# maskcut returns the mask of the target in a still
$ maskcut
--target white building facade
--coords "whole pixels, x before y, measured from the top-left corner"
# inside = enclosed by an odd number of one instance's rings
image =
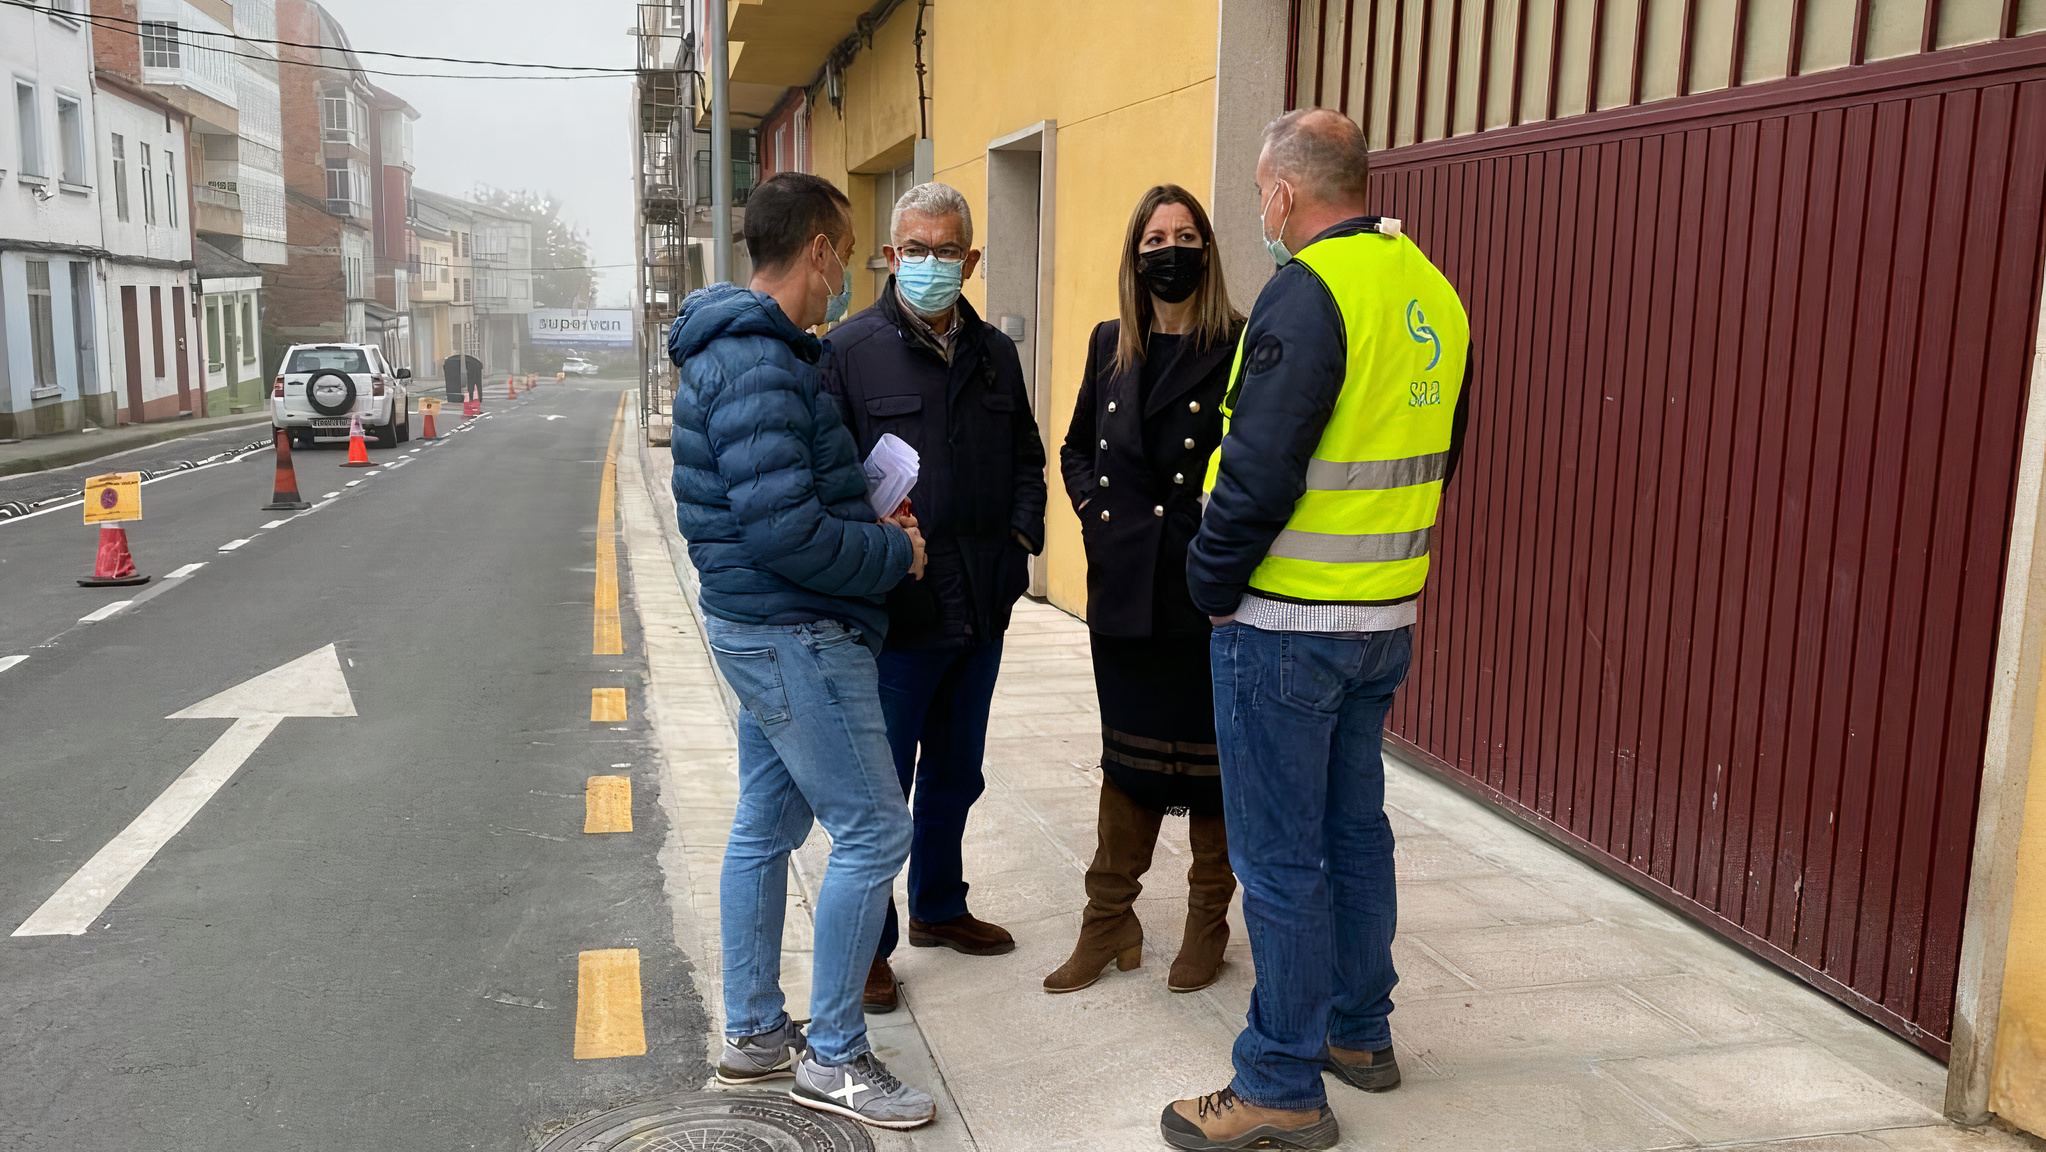
[[[139,423],[206,414],[197,280],[193,274],[193,220],[189,175],[185,167],[190,153],[184,115],[157,96],[104,75],[96,88],[100,185],[98,196],[104,248],[105,344],[111,364],[111,383],[120,423]]]
[[[41,8],[0,7],[0,83],[4,83],[5,116],[0,118],[0,438],[39,436],[115,421],[102,333],[105,302],[99,169],[93,152],[96,136],[91,31],[71,16],[64,0],[46,0]]]

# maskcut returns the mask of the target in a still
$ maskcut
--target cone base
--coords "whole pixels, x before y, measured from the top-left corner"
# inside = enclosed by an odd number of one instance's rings
[[[75,582],[82,587],[100,587],[133,586],[145,584],[151,581],[154,577],[143,575],[121,578],[80,578]]]
[[[268,511],[293,510],[293,511],[310,509],[312,506],[310,502],[300,501],[276,501],[265,505],[261,510]]]
[[[337,466],[347,468],[362,468],[375,467],[378,465],[373,461],[363,461],[361,462],[344,462]]]

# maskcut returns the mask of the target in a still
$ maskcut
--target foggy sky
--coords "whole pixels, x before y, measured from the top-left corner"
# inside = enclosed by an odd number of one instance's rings
[[[629,307],[633,286],[634,233],[631,182],[634,161],[629,78],[555,81],[422,79],[371,75],[372,82],[406,100],[422,114],[415,126],[415,183],[433,191],[465,199],[477,184],[554,193],[563,203],[563,217],[579,225],[591,244],[592,265],[627,265],[598,272],[597,300],[601,306]],[[320,0],[347,30],[353,47],[456,57],[626,67],[636,63],[631,29],[637,12],[630,0]],[[364,67],[417,72],[491,71],[363,56]]]

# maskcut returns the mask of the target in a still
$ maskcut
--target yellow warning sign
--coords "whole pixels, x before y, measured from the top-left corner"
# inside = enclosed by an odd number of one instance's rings
[[[86,481],[83,506],[85,524],[131,521],[142,519],[140,492],[142,477],[141,472],[125,472],[97,476]]]
[[[419,397],[418,402],[418,411],[423,415],[439,415],[443,402],[440,398],[428,397]]]

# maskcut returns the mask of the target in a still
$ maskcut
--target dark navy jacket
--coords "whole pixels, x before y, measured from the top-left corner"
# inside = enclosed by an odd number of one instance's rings
[[[1224,460],[1187,557],[1188,588],[1195,606],[1211,617],[1233,615],[1253,573],[1289,520],[1306,486],[1306,467],[1326,428],[1347,376],[1348,356],[1344,319],[1325,284],[1307,265],[1294,261],[1279,269],[1260,293],[1243,333],[1243,374],[1232,384],[1230,429],[1222,447]],[[1455,475],[1467,423],[1477,353],[1473,347],[1456,407],[1444,485]],[[1313,238],[1317,241],[1376,228],[1376,217],[1359,217],[1334,225]]]
[[[863,459],[883,434],[893,433],[919,452],[919,475],[910,497],[930,555],[924,579],[903,581],[889,596],[889,648],[937,648],[989,642],[1004,635],[1015,602],[1028,588],[1027,556],[1042,545],[1047,491],[1044,453],[1014,342],[980,318],[964,298],[956,302],[951,364],[922,336],[913,334],[891,278],[877,302],[830,332],[820,369],[823,387],[841,402]]]
[[[831,619],[853,626],[877,653],[886,635],[887,617],[881,597],[904,578],[913,559],[909,536],[898,528],[876,523],[855,444],[831,399],[822,392],[814,365],[822,350],[818,340],[795,326],[770,296],[734,285],[718,283],[689,295],[670,332],[668,353],[680,369],[672,432],[673,484],[680,528],[701,578],[701,602],[705,612],[738,623],[779,624]]]

